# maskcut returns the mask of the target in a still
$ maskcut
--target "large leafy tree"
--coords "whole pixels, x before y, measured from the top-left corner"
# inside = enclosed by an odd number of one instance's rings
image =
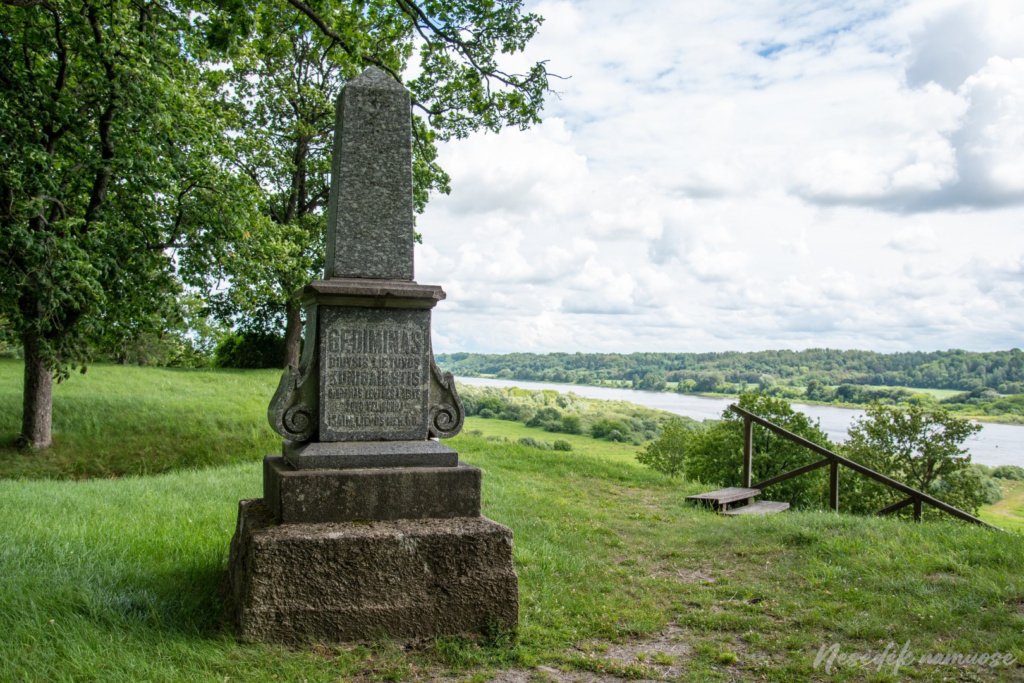
[[[6,320],[2,333],[24,346],[25,362],[22,442],[42,448],[51,444],[52,382],[88,359],[92,348],[178,316],[182,283],[240,287],[236,300],[258,299],[287,305],[286,292],[310,272],[323,230],[322,213],[330,116],[321,119],[341,82],[372,63],[399,77],[415,52],[420,55],[420,75],[407,82],[415,101],[417,203],[422,206],[430,189],[445,189],[447,179],[435,163],[434,140],[535,122],[548,84],[543,62],[520,75],[501,70],[499,54],[523,49],[541,19],[522,12],[520,0],[374,0],[259,3],[243,0],[206,4],[199,2],[163,3],[133,0],[0,0],[0,320]],[[240,92],[233,112],[220,106]],[[275,78],[279,91],[260,81]]]
[[[25,360],[24,405],[21,438],[25,444],[43,448],[51,443],[51,393],[53,376],[60,378],[86,359],[95,342],[176,315],[173,249],[199,234],[208,234],[232,219],[218,198],[240,189],[215,162],[220,127],[218,113],[207,102],[213,90],[187,51],[194,36],[187,8],[154,2],[26,0],[0,4],[0,315],[9,323],[3,332],[23,344]]]
[[[521,11],[521,1],[449,0],[416,4],[410,0],[371,0],[353,3],[292,1],[288,3],[233,3],[207,17],[209,32],[223,43],[230,60],[228,96],[241,114],[233,163],[263,188],[262,221],[253,226],[246,242],[233,246],[214,270],[192,269],[214,292],[212,299],[220,315],[262,332],[278,329],[283,318],[287,329],[285,364],[297,365],[301,324],[300,307],[292,292],[316,276],[322,260],[335,99],[344,82],[372,63],[399,78],[416,58],[418,75],[407,82],[414,98],[414,206],[421,211],[432,191],[448,192],[448,175],[437,165],[435,141],[464,136],[479,129],[499,130],[508,125],[525,127],[537,121],[548,81],[544,63],[536,63],[524,74],[509,73],[500,68],[499,55],[521,50],[536,31],[541,18]]]
[[[865,416],[856,421],[849,429],[849,439],[843,446],[844,453],[852,459],[944,501],[973,513],[985,502],[985,486],[982,477],[970,464],[971,457],[963,442],[980,430],[980,426],[941,409],[925,409],[918,406],[898,407],[874,404],[867,408]],[[880,509],[905,496],[863,477],[851,478],[851,488],[847,496],[850,511],[870,513]]]

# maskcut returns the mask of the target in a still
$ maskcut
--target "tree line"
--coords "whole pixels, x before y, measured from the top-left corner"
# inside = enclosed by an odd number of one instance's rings
[[[862,402],[891,398],[887,389],[872,395],[868,386],[946,389],[968,392],[990,389],[1001,394],[1024,394],[1024,352],[1015,348],[1007,351],[975,352],[959,350],[889,353],[856,350],[810,349],[802,351],[776,350],[754,352],[606,354],[602,353],[496,354],[454,353],[437,355],[438,363],[458,376],[480,376],[580,384],[611,384],[658,391],[673,389],[684,392],[713,393],[740,393],[754,386],[764,391],[776,387],[795,387],[810,400]]]

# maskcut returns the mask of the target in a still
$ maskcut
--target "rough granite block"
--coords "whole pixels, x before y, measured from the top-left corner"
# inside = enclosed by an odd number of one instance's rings
[[[434,440],[413,441],[328,442],[314,442],[301,444],[285,441],[282,454],[287,463],[297,469],[308,469],[315,468],[338,469],[378,467],[455,467],[458,463],[458,452]]]
[[[312,640],[339,642],[377,638],[383,636],[411,638],[480,633],[516,628],[518,617],[518,587],[512,559],[512,532],[507,528],[483,517],[356,523],[274,525],[271,513],[260,499],[240,501],[237,529],[231,545],[229,576],[237,631],[242,640],[297,643]]]
[[[293,468],[280,457],[268,455],[264,460],[264,499],[275,520],[283,524],[431,518],[473,517],[480,515],[481,470],[467,465],[435,468],[400,468],[396,467],[336,470],[310,469],[298,470]]]

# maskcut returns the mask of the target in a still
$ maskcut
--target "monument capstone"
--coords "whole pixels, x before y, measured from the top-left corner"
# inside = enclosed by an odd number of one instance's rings
[[[242,500],[228,567],[238,633],[243,639],[290,642],[312,639],[343,641],[382,636],[419,637],[516,627],[518,616],[518,587],[511,556],[512,534],[508,528],[480,516],[481,471],[459,462],[458,453],[436,439],[456,435],[463,425],[463,410],[451,375],[437,368],[431,348],[431,309],[446,296],[440,287],[415,283],[413,266],[412,141],[410,97],[404,86],[373,66],[346,85],[338,99],[328,218],[325,276],[301,290],[306,322],[300,367],[286,369],[267,412],[271,425],[284,439],[281,455],[264,458],[262,499]]]

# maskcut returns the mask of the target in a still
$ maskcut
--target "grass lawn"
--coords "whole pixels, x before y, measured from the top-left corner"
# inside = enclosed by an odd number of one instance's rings
[[[267,423],[266,408],[281,371],[196,370],[106,365],[90,365],[86,374],[75,374],[67,381],[54,385],[53,435],[55,445],[43,454],[23,454],[14,447],[14,438],[20,431],[22,372],[22,362],[0,358],[0,477],[109,477],[256,460],[266,453],[280,450],[280,440]]]
[[[924,388],[904,386],[874,385],[857,385],[870,390],[879,390],[902,389],[915,394],[922,394],[930,396],[938,400],[942,400],[964,393],[960,390],[931,388]]]
[[[522,438],[531,438],[536,441],[551,444],[559,440],[565,441],[571,444],[574,452],[584,452],[590,456],[598,457],[612,461],[634,463],[636,454],[642,447],[629,443],[623,443],[594,439],[589,436],[549,432],[536,428],[526,427],[523,423],[504,420],[469,417],[465,420],[464,432],[480,431],[486,437],[516,442]]]
[[[552,434],[497,420],[470,420],[465,434],[449,441],[465,460],[484,469],[484,514],[513,528],[521,595],[520,628],[515,637],[478,641],[453,638],[410,644],[311,645],[299,648],[237,644],[225,620],[221,586],[238,499],[260,495],[259,457],[276,443],[223,437],[214,453],[227,464],[172,459],[175,445],[193,458],[207,447],[189,442],[221,427],[235,434],[258,434],[275,373],[196,373],[130,368],[97,368],[59,388],[55,412],[62,458],[0,451],[1,471],[39,474],[24,460],[40,457],[55,477],[63,463],[82,463],[71,474],[82,476],[91,449],[118,440],[121,466],[160,452],[165,474],[77,481],[9,479],[0,482],[0,680],[134,681],[371,680],[563,680],[598,674],[625,679],[820,681],[1021,680],[1024,676],[1024,535],[996,533],[953,521],[922,523],[821,513],[790,513],[764,518],[726,518],[693,508],[683,498],[699,487],[650,472],[632,460],[636,447]],[[1018,663],[997,669],[909,664],[898,673],[848,666],[826,672],[813,666],[820,647],[838,645],[843,653],[881,652],[890,641],[915,653],[1010,653]],[[91,378],[96,401],[128,412],[96,411],[91,420],[61,415],[69,404],[90,412],[90,392],[73,384]],[[561,437],[574,443],[572,452],[545,451],[500,440],[525,435],[548,442]],[[141,416],[130,411],[135,404],[148,406]],[[158,419],[161,404],[171,417]]]
[[[1005,530],[1011,530],[1024,534],[1024,481],[1000,480],[1004,498],[994,504],[983,508],[980,515],[983,520]]]

